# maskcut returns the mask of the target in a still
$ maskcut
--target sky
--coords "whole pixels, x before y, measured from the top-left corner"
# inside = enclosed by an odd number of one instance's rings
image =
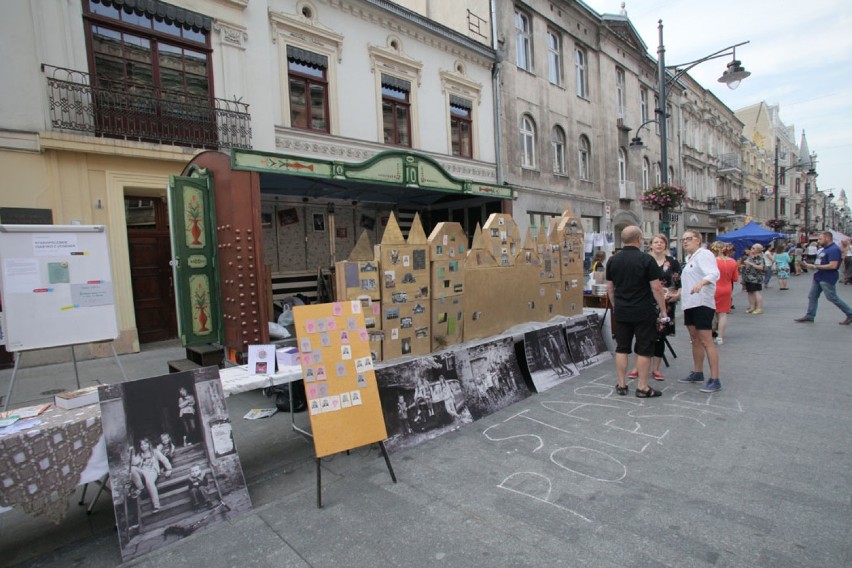
[[[799,144],[804,129],[810,152],[817,154],[817,188],[825,192],[831,190],[837,197],[843,188],[852,201],[852,48],[852,3],[847,0],[812,0],[805,2],[790,0],[627,0],[625,7],[629,18],[655,59],[659,43],[658,20],[662,19],[666,65],[673,65],[690,62],[740,42],[751,41],[736,50],[737,57],[751,74],[735,91],[717,81],[731,58],[721,58],[702,63],[691,70],[690,74],[734,111],[761,102],[780,105],[780,118],[785,125],[795,127],[795,143]],[[622,0],[583,0],[598,13],[620,14]]]

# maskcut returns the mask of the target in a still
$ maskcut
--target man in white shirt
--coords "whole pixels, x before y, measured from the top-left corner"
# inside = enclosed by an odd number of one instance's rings
[[[715,284],[721,276],[715,256],[711,251],[701,246],[701,237],[698,232],[687,230],[682,238],[683,248],[687,255],[681,274],[681,302],[684,312],[684,322],[691,337],[694,369],[689,376],[678,381],[695,384],[704,382],[703,366],[705,357],[708,361],[710,369],[710,376],[700,391],[710,393],[715,392],[721,389],[718,351],[712,337],[712,326],[715,313]]]

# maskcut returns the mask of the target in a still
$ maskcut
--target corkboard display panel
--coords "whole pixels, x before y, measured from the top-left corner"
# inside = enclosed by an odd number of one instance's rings
[[[387,436],[368,340],[369,336],[365,326],[362,307],[359,300],[294,307],[293,313],[302,366],[302,377],[304,381],[316,454],[318,458],[385,440]]]

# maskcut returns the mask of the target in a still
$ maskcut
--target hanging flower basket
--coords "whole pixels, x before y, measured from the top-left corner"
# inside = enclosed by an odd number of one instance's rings
[[[670,184],[660,184],[644,191],[642,197],[643,203],[647,206],[657,210],[677,208],[682,204],[686,196],[686,192],[682,187]]]
[[[779,232],[785,227],[787,223],[785,219],[770,219],[764,222],[766,226],[774,231]]]

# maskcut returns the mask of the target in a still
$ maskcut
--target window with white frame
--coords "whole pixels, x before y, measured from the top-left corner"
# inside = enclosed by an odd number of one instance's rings
[[[531,34],[529,16],[517,9],[515,11],[515,29],[516,51],[516,63],[518,67],[528,71],[532,71]]]
[[[649,189],[650,183],[650,163],[647,157],[644,157],[642,165],[642,187],[643,191]]]
[[[641,124],[643,124],[649,120],[648,95],[648,90],[645,88],[640,88],[640,102]]]
[[[550,82],[556,85],[562,85],[562,68],[561,41],[559,36],[554,30],[548,30],[547,35],[548,57],[548,78]]]
[[[520,122],[520,139],[522,167],[529,168],[534,168],[536,165],[535,140],[535,125],[531,117],[527,115],[522,115]]]
[[[559,126],[554,126],[552,133],[553,170],[553,173],[562,175],[566,174],[565,153],[566,138],[563,129]]]
[[[587,63],[586,52],[580,48],[575,48],[575,63],[576,85],[576,94],[581,97],[585,98],[588,97],[587,72]]]
[[[590,155],[591,149],[589,141],[587,137],[584,135],[579,137],[578,150],[578,177],[582,180],[590,180]]]
[[[656,162],[654,166],[654,173],[655,185],[659,185],[662,183],[662,179],[660,163]]]
[[[627,178],[626,172],[627,168],[627,161],[626,154],[623,148],[619,147],[618,152],[618,178],[620,186],[624,186]]]
[[[615,92],[616,98],[616,104],[617,116],[624,119],[625,107],[625,70],[617,66],[616,71],[616,88]]]

